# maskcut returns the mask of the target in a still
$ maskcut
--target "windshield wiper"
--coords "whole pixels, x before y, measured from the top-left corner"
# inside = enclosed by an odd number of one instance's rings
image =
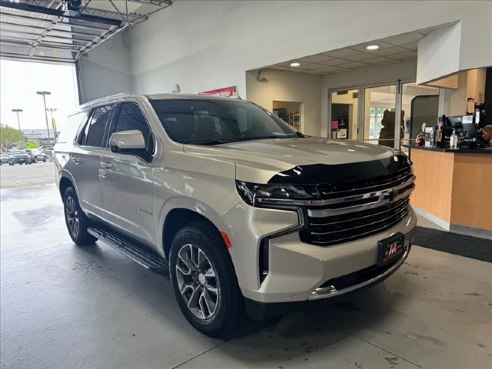
[[[194,145],[213,145],[224,144],[229,143],[234,141],[230,140],[197,140],[195,141],[185,142],[185,144]]]

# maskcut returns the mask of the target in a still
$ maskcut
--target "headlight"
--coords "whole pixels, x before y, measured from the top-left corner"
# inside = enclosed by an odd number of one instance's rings
[[[319,194],[316,186],[312,185],[303,186],[293,185],[271,184],[257,184],[240,181],[236,181],[236,187],[238,192],[244,201],[250,205],[255,206],[261,206],[262,204],[277,205],[299,205],[303,204],[307,201],[319,199]]]

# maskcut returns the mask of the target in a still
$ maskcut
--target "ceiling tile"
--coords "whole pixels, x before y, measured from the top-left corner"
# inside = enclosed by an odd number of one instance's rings
[[[401,34],[403,35],[394,36],[387,38],[384,39],[385,42],[395,45],[401,45],[418,41],[420,39],[424,36],[423,35],[417,32],[411,32],[413,33]]]
[[[368,65],[364,63],[349,61],[339,66],[341,67],[349,69],[354,69],[362,67],[367,67]]]
[[[400,53],[391,55],[391,58],[400,59],[417,58],[417,52],[413,51],[407,51]]]
[[[342,58],[349,57],[353,55],[358,54],[359,51],[353,49],[347,48],[345,49],[341,49],[328,52],[327,55],[333,57],[338,58]]]
[[[324,54],[320,54],[304,57],[301,60],[312,63],[317,63],[325,61],[331,60],[334,58],[322,53]]]
[[[345,59],[341,59],[337,58],[337,59],[326,60],[326,61],[318,63],[318,64],[331,66],[334,65],[339,65],[344,63],[348,61]]]
[[[324,68],[320,69],[320,72],[326,73],[330,73],[341,72],[346,71],[346,69],[335,66],[325,66]]]
[[[359,53],[346,58],[347,59],[353,61],[362,61],[366,59],[374,58],[376,56],[371,52],[359,52]]]
[[[379,65],[393,63],[397,61],[384,57],[375,57],[375,58],[364,60],[364,63],[368,63],[374,65]]]
[[[400,47],[407,49],[408,49],[412,50],[417,51],[418,45],[417,41],[413,42],[400,45]]]
[[[402,53],[407,51],[409,50],[400,47],[394,46],[392,47],[386,48],[379,50],[378,50],[373,54],[376,56],[390,56],[394,54]]]

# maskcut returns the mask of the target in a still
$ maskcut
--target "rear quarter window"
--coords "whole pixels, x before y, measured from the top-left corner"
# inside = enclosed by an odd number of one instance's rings
[[[62,126],[61,131],[57,139],[57,143],[70,143],[74,142],[78,132],[82,126],[86,123],[88,116],[88,111],[84,111],[86,112],[81,112],[70,116],[66,118]]]

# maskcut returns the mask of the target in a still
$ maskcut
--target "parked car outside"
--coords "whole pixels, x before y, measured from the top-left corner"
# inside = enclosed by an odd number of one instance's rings
[[[36,161],[40,161],[47,162],[48,160],[48,156],[43,150],[39,149],[33,149],[32,151],[34,156],[35,156]]]
[[[7,154],[1,154],[0,157],[0,165],[6,164],[9,163],[9,155]]]
[[[24,151],[26,151],[30,158],[30,165],[31,163],[35,163],[37,162],[36,155],[33,149],[27,149]]]
[[[20,164],[32,164],[31,157],[26,150],[13,150],[9,152],[9,165]]]
[[[408,201],[414,186],[414,177],[410,160],[402,152],[385,147],[347,141],[343,142],[305,136],[269,112],[247,101],[182,94],[176,95],[116,95],[87,104],[68,119],[55,147],[55,159],[57,182],[64,205],[65,219],[70,238],[78,245],[88,245],[99,239],[113,246],[151,270],[167,269],[180,308],[187,320],[197,329],[210,336],[221,337],[233,335],[244,322],[246,316],[257,319],[282,314],[285,310],[347,293],[382,281],[398,269],[409,255],[417,218]]]

